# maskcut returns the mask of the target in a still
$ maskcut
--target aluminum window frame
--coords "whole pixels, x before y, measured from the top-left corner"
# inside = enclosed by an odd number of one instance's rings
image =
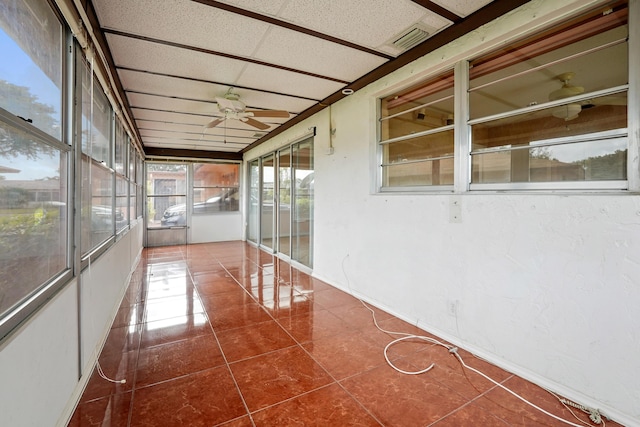
[[[419,109],[422,105],[382,118],[382,100],[411,86],[378,95],[376,100],[377,126],[375,158],[375,186],[372,191],[379,194],[396,193],[441,193],[498,192],[503,193],[524,191],[528,193],[573,192],[586,193],[601,192],[636,193],[640,191],[640,21],[637,16],[640,8],[640,0],[628,0],[627,22],[628,38],[611,41],[595,47],[577,52],[569,57],[547,63],[470,88],[469,64],[475,58],[470,51],[465,58],[454,63],[454,184],[451,189],[446,186],[384,186],[384,167],[394,163],[383,163],[383,145],[440,132],[441,128],[384,140],[380,123],[395,116]],[[472,125],[484,123],[599,97],[627,92],[627,128],[609,131],[627,138],[626,179],[621,180],[487,183],[471,183],[473,155],[491,151],[472,150]],[[620,44],[628,42],[628,83],[571,97],[542,103],[470,120],[469,93],[491,84],[523,75],[554,64]],[[575,142],[593,141],[602,132],[594,132],[595,135],[585,134],[579,135]],[[446,68],[438,69],[421,79],[425,83],[446,72]],[[535,37],[535,33],[526,33],[519,36],[512,44],[530,37]],[[495,148],[499,151],[511,151],[518,148]],[[564,24],[556,21],[550,28]],[[417,163],[423,160],[413,160],[405,163]],[[565,20],[576,19],[579,14]],[[573,143],[570,138],[565,143]]]

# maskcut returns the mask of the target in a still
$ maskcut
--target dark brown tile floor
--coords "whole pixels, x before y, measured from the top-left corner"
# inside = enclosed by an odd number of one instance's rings
[[[393,337],[375,328],[369,311],[356,299],[296,269],[265,252],[241,242],[222,243],[145,249],[98,361],[107,376],[128,381],[124,384],[108,383],[94,371],[69,426],[404,426],[562,426],[567,425],[540,413],[478,375],[464,369],[445,348],[423,342],[404,342],[390,349],[389,355],[401,369],[414,370],[436,363],[430,372],[415,376],[399,374],[385,363],[383,348]],[[463,360],[552,413],[578,423],[554,397],[538,387],[460,350]],[[385,329],[425,335],[422,331],[376,309],[378,323]]]

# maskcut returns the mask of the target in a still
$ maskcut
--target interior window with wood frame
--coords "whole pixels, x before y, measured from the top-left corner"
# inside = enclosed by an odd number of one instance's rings
[[[453,186],[454,152],[453,115],[454,111],[454,87],[453,70],[445,73],[420,84],[391,95],[381,100],[380,135],[380,146],[382,154],[382,187],[416,187]]]
[[[515,45],[474,60],[470,64],[469,110],[472,133],[471,184],[495,184],[532,183],[587,183],[594,188],[606,188],[606,182],[618,182],[610,188],[622,188],[626,179],[628,137],[627,132],[628,52],[627,2],[615,2]]]

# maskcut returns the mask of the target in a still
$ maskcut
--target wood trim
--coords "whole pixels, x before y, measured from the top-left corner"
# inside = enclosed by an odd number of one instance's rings
[[[213,0],[192,0],[194,1],[209,6],[251,18],[273,25],[315,37],[357,50],[389,60],[394,58],[391,56],[367,47],[363,46],[303,27],[272,17]]]
[[[211,50],[155,38],[125,32],[117,30],[102,28],[101,31],[105,33],[144,41],[156,44],[178,48],[221,57],[254,64],[305,75],[320,79],[327,80],[347,85],[349,82],[344,80],[292,68],[262,61],[251,58]]]
[[[413,2],[426,9],[437,14],[446,19],[455,23],[460,22],[463,18],[447,9],[446,9],[439,5],[428,0],[412,0]]]
[[[481,58],[471,62],[470,78],[476,78],[507,67],[527,59],[541,55],[568,45],[588,38],[626,23],[628,10],[626,8],[569,26],[557,27],[545,33],[536,34],[534,39],[499,53],[493,52],[489,57]]]
[[[167,157],[190,158],[199,159],[222,160],[242,161],[243,157],[242,153],[238,152],[205,151],[205,150],[174,149],[152,147],[145,147],[145,157]]]

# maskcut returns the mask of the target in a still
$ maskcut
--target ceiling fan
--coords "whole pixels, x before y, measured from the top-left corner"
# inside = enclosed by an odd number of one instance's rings
[[[270,126],[255,119],[255,117],[284,118],[289,118],[289,112],[282,110],[247,110],[245,104],[239,100],[240,96],[232,91],[234,88],[230,88],[223,97],[215,97],[219,111],[213,113],[214,119],[205,125],[205,129],[214,127],[228,120],[238,120],[251,126],[261,130],[267,130]]]
[[[572,72],[567,72],[554,77],[562,83],[562,87],[554,91],[549,94],[549,100],[552,101],[582,94],[585,90],[584,87],[578,86],[574,86],[570,84],[571,79],[576,75]],[[563,119],[567,121],[577,118],[582,109],[581,105],[577,103],[571,103],[555,108],[551,114],[555,117]]]

